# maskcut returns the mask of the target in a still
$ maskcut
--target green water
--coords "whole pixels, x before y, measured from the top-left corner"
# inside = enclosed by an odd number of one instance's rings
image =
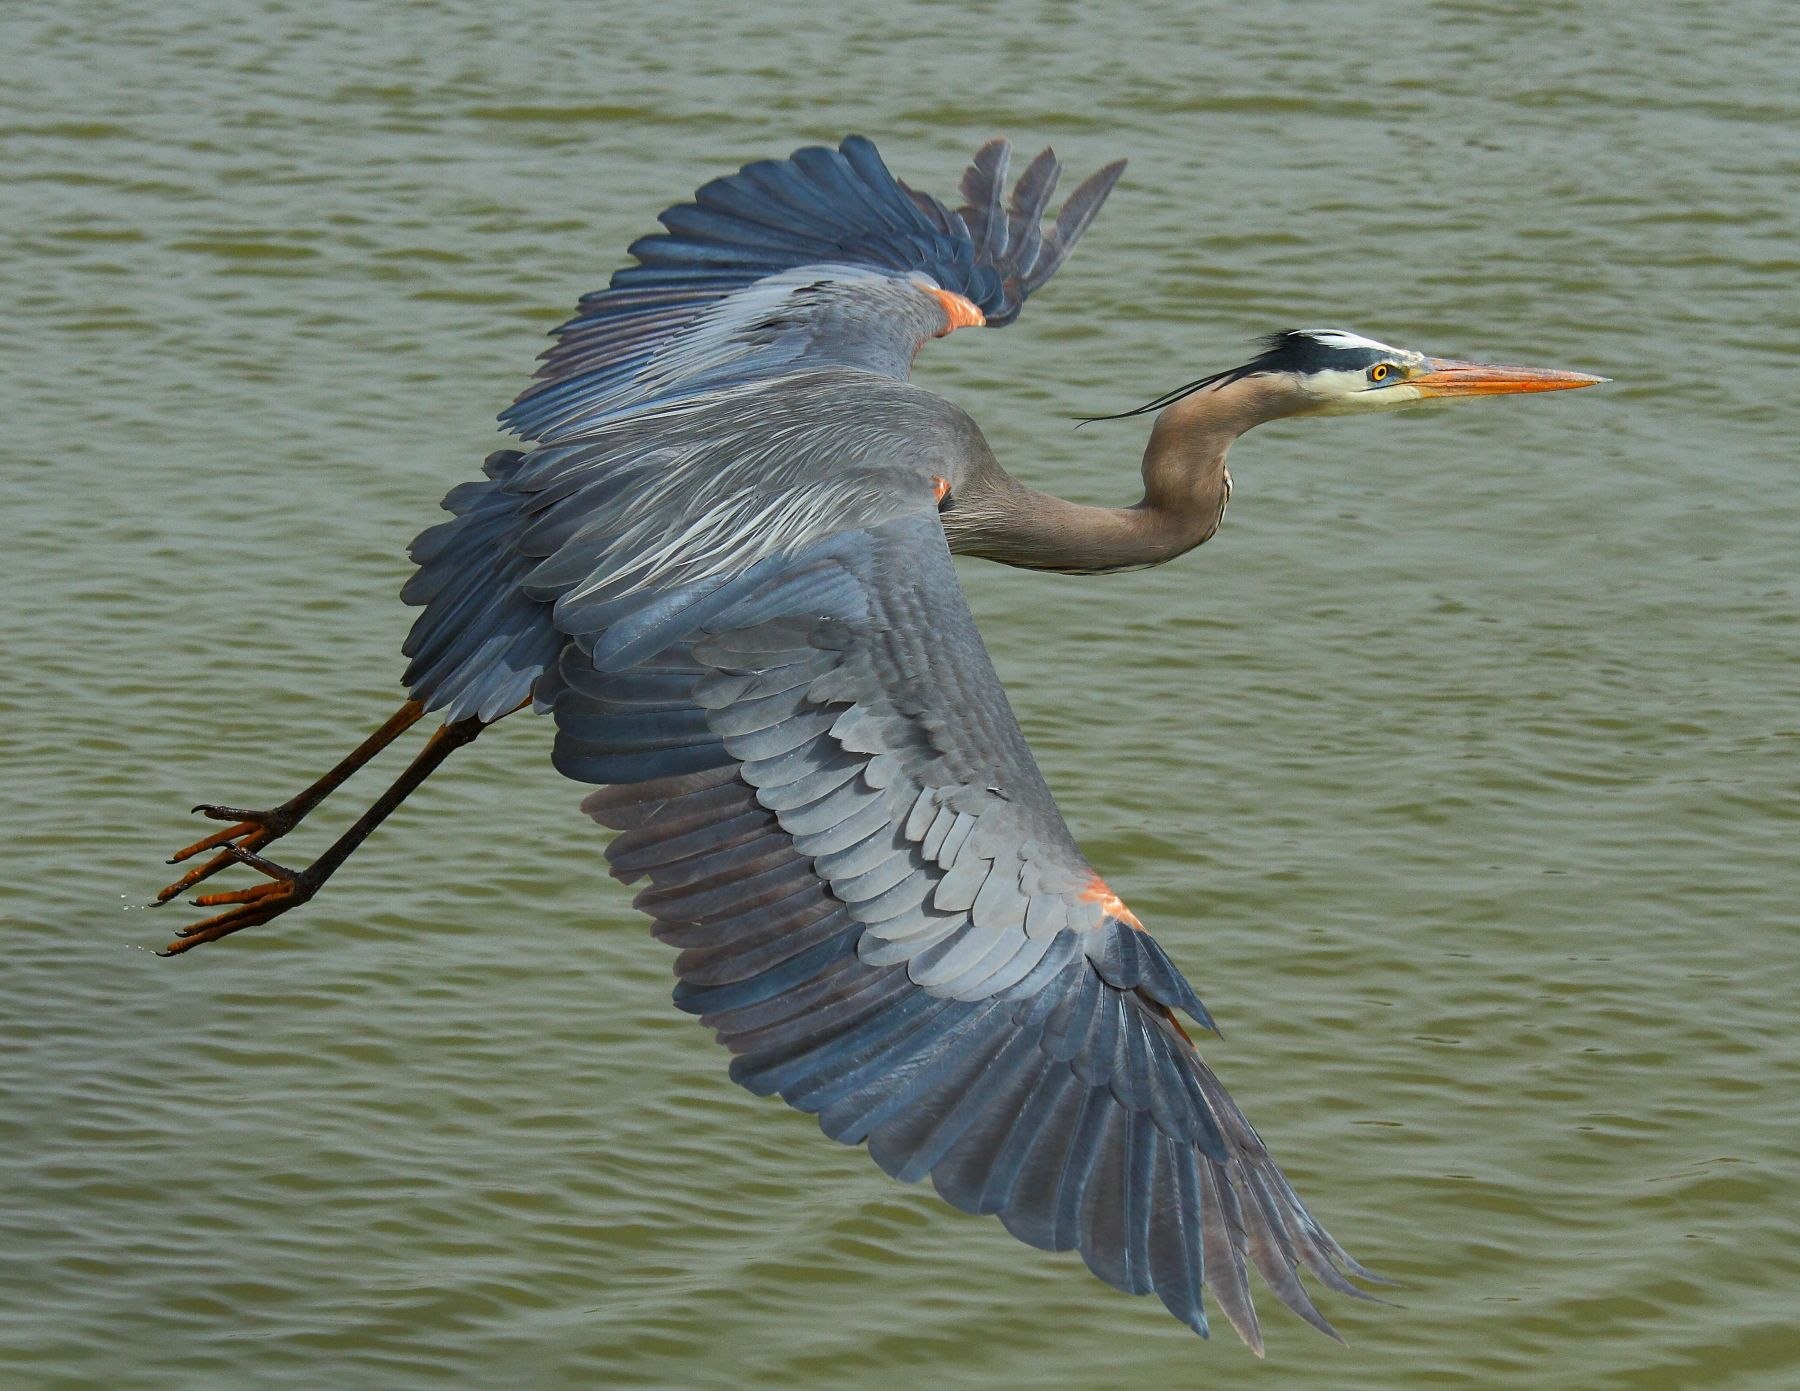
[[[1800,1102],[1792,1003],[1800,980],[1800,474],[1794,465],[1800,32],[1779,0],[1713,5],[810,5],[122,4],[13,2],[0,9],[0,406],[0,834],[6,970],[0,973],[0,1386],[28,1388],[798,1387],[1781,1388],[1800,1386]],[[1133,167],[1069,268],[1012,329],[932,346],[921,375],[971,410],[1016,473],[1084,501],[1130,500],[1142,422],[1069,430],[1069,414],[1121,408],[1243,357],[1252,334],[1334,323],[1428,350],[1604,372],[1614,387],[1421,416],[1276,425],[1239,446],[1232,514],[1213,543],[1167,569],[1095,581],[964,569],[979,618],[1051,783],[1092,857],[1185,967],[1227,1031],[1206,1050],[1315,1211],[1360,1258],[1401,1281],[1399,1309],[1326,1301],[1350,1346],[1329,1344],[1264,1298],[1268,1361],[1175,1322],[824,1141],[811,1120],[733,1089],[711,1039],[667,1003],[670,961],[603,870],[598,833],[547,761],[548,728],[521,718],[458,758],[300,915],[173,963],[153,957],[181,910],[141,910],[198,801],[279,798],[346,749],[397,702],[405,543],[477,464],[547,330],[665,204],[740,161],[863,130],[904,177],[944,193],[981,138],[1053,141],[1077,171],[1124,153]],[[303,856],[341,827],[366,778],[293,839]]]

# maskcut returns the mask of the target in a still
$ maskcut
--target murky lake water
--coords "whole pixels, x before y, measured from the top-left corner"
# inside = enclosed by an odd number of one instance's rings
[[[0,11],[0,304],[3,829],[7,966],[0,993],[0,1383],[10,1387],[793,1387],[1774,1388],[1800,1385],[1800,1048],[1800,472],[1795,465],[1798,32],[1789,5],[1184,6],[759,5],[752,20],[700,5],[13,4]],[[1025,727],[1090,854],[1184,965],[1228,1032],[1206,1050],[1313,1208],[1360,1257],[1403,1282],[1401,1309],[1328,1302],[1348,1349],[1270,1311],[1268,1362],[1176,1323],[825,1142],[811,1120],[733,1089],[711,1039],[667,1003],[670,960],[603,871],[598,834],[547,762],[548,727],[521,719],[458,757],[303,914],[175,963],[153,958],[180,910],[139,911],[200,799],[268,801],[332,760],[396,703],[405,543],[478,463],[547,330],[667,203],[741,162],[856,129],[876,137],[897,173],[945,194],[980,139],[1052,140],[1078,171],[1125,153],[1132,170],[1067,270],[1013,329],[933,346],[921,376],[972,410],[1016,473],[1086,501],[1131,499],[1142,423],[1067,427],[1240,359],[1254,333],[1339,322],[1402,344],[1607,373],[1615,387],[1413,418],[1285,424],[1253,434],[1233,455],[1238,495],[1220,537],[1178,565],[1101,581],[964,570]]]

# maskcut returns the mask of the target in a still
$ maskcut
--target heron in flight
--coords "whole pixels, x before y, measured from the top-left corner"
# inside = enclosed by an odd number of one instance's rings
[[[1232,492],[1226,451],[1245,430],[1276,418],[1382,411],[1425,401],[1589,386],[1594,375],[1441,359],[1334,328],[1276,334],[1251,362],[1189,382],[1130,414],[1158,411],[1142,461],[1143,499],[1121,509],[1080,505],[1032,489],[1002,468],[967,413],[907,380],[920,346],[957,328],[1007,325],[1058,269],[1121,175],[1122,161],[1095,172],[1045,221],[1060,167],[1047,149],[1006,189],[1007,143],[989,142],[964,175],[957,209],[896,180],[867,139],[854,137],[706,183],[559,329],[534,382],[500,417],[529,447],[498,452],[443,500],[452,517],[416,538],[404,599],[422,609],[405,644],[407,702],[319,781],[274,809],[195,808],[228,825],[173,856],[196,864],[157,896],[164,903],[233,864],[262,873],[255,886],[194,899],[217,913],[180,930],[168,955],[265,923],[310,899],[358,844],[453,752],[520,708],[553,716],[556,768],[593,788],[582,809],[615,834],[605,854],[660,938],[677,949],[675,1003],[717,1031],[741,1086],[779,1095],[902,1181],[930,1178],[942,1197],[1041,1249],[1078,1249],[1092,1272],[1122,1291],[1157,1294],[1173,1316],[1205,1336],[1203,1289],[1254,1351],[1262,1342],[1246,1276],[1252,1265],[1283,1304],[1332,1337],[1298,1272],[1348,1296],[1369,1275],[1313,1217],[1198,1051],[1186,1024],[1215,1029],[1195,990],[1079,848],[1021,734],[952,567],[957,552],[1032,569],[1094,574],[1164,563],[1212,537]],[[442,721],[400,778],[317,860],[294,871],[264,853],[356,770],[428,713]]]

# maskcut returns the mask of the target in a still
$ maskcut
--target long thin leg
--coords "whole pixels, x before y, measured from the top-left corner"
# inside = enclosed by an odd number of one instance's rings
[[[193,901],[197,906],[208,907],[230,904],[235,907],[180,929],[176,938],[160,954],[169,957],[251,926],[262,924],[309,900],[352,852],[450,755],[479,736],[486,724],[473,716],[443,726],[435,732],[405,771],[334,844],[303,870],[295,871],[274,863],[236,843],[225,843],[222,852],[233,863],[243,863],[269,876],[269,882],[238,891],[200,896]]]
[[[213,819],[237,823],[202,838],[174,853],[168,863],[179,863],[210,850],[220,852],[157,892],[154,903],[165,903],[240,860],[229,850],[255,851],[286,834],[315,807],[422,717],[424,709],[420,702],[408,700],[386,722],[320,778],[281,806],[265,811],[205,803],[193,810]]]

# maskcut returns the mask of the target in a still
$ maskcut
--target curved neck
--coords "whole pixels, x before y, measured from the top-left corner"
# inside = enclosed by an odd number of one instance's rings
[[[1020,567],[1076,573],[1091,573],[1159,565],[1203,543],[1216,532],[1231,491],[1225,456],[1237,437],[1255,425],[1290,413],[1299,407],[1264,378],[1251,377],[1201,391],[1172,404],[1157,415],[1142,459],[1143,498],[1131,507],[1114,508],[1083,505],[1032,489],[1007,474],[989,454],[984,466],[958,490],[944,519],[952,550]]]

